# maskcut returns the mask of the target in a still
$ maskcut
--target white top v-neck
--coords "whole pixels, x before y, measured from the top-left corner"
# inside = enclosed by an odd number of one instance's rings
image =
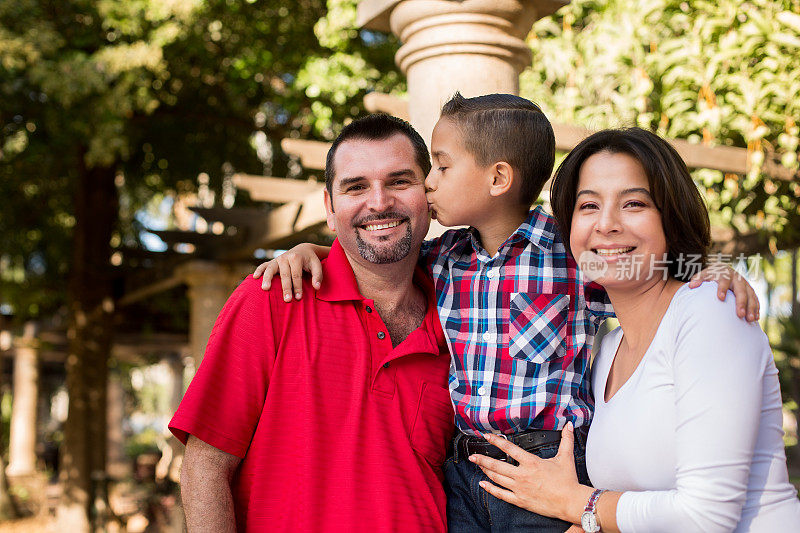
[[[605,337],[593,365],[592,387],[595,392],[595,411],[587,442],[587,468],[593,484],[599,488],[625,491],[617,507],[617,521],[621,531],[666,532],[760,531],[800,530],[800,508],[795,489],[789,484],[784,453],[780,390],[772,354],[765,335],[756,324],[749,324],[737,318],[732,296],[722,303],[716,297],[716,284],[706,284],[695,290],[682,286],[674,296],[651,343],[634,372],[607,402],[603,400],[608,374],[623,334],[619,327]]]

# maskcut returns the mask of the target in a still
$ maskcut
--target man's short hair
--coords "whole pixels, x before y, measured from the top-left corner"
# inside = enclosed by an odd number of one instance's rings
[[[332,186],[335,176],[334,162],[336,151],[341,143],[350,140],[385,140],[397,134],[404,135],[411,143],[414,149],[416,162],[422,170],[424,178],[429,173],[431,166],[429,151],[425,142],[417,131],[406,121],[386,114],[376,113],[355,120],[343,128],[332,144],[327,155],[325,173],[326,187],[330,196],[332,192]]]
[[[465,149],[473,155],[479,165],[486,166],[501,161],[508,162],[520,177],[520,204],[531,205],[539,195],[552,172],[555,158],[555,140],[552,127],[548,119],[536,104],[524,98],[509,94],[495,94],[466,98],[457,92],[442,108],[441,117],[452,120],[461,133]]]

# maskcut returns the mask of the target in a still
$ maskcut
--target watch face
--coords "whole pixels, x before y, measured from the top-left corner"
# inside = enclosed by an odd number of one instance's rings
[[[597,526],[596,518],[594,514],[590,511],[585,511],[581,516],[581,526],[585,532],[594,532],[598,531]]]

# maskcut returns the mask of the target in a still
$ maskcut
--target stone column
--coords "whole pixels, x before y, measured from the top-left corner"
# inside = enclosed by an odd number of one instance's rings
[[[553,12],[570,1],[563,0],[363,0],[358,7],[358,23],[365,28],[391,32],[398,36],[403,44],[396,54],[396,62],[407,77],[410,121],[428,142],[442,105],[456,90],[467,97],[497,92],[519,94],[519,75],[531,62],[531,53],[525,39],[534,21]]]
[[[190,316],[189,337],[191,354],[196,363],[195,367],[199,367],[211,332],[216,319],[224,304],[236,286],[248,273],[252,272],[253,267],[246,265],[230,266],[211,261],[193,260],[176,269],[176,274],[182,277],[189,287],[188,294],[190,302]]]
[[[10,427],[9,452],[9,464],[6,471],[9,476],[22,476],[34,474],[36,466],[36,432],[39,371],[38,366],[38,342],[36,338],[38,332],[36,323],[29,322],[25,324],[22,337],[16,340],[13,377],[13,400]]]

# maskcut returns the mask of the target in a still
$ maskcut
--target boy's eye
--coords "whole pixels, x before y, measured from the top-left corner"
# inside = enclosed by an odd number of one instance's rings
[[[439,168],[438,166],[438,171],[443,172],[449,167],[441,166]]]

